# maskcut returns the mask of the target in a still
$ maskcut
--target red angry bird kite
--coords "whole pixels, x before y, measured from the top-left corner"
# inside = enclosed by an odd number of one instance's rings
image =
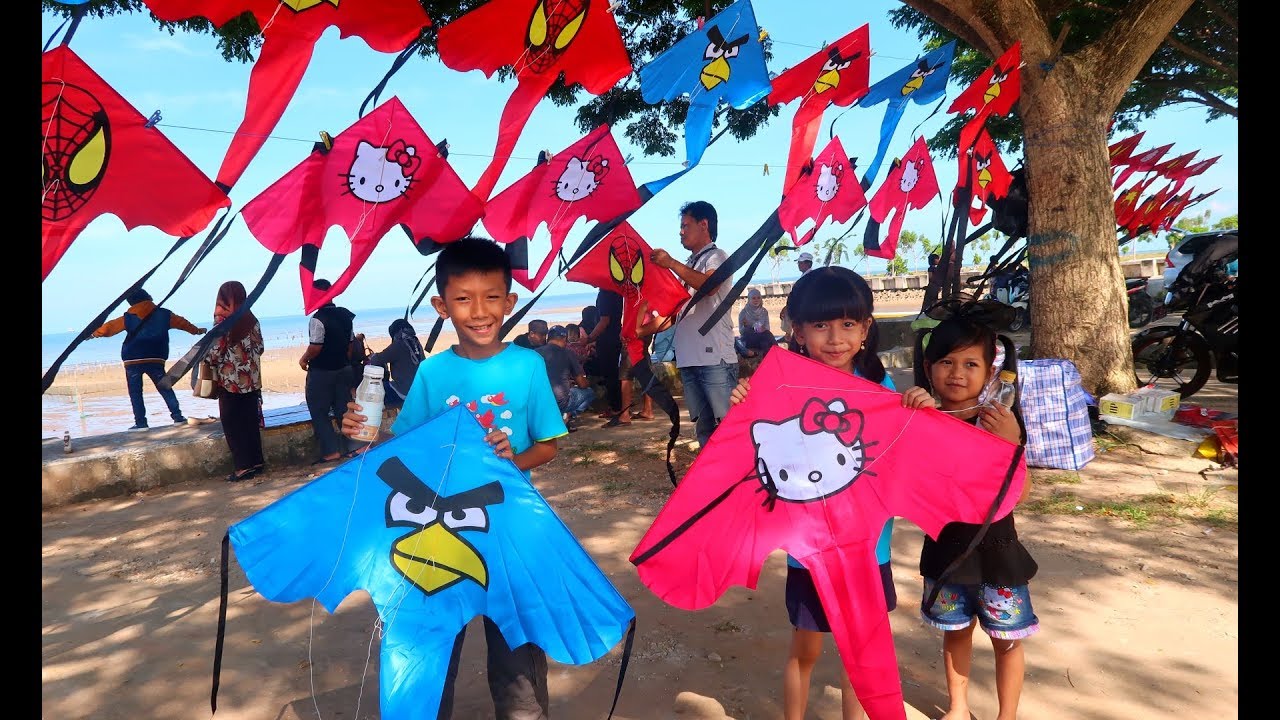
[[[899,393],[778,347],[770,349],[751,378],[750,390],[742,402],[732,407],[630,556],[643,583],[664,602],[687,611],[710,607],[734,584],[755,590],[765,558],[782,548],[811,573],[843,664],[857,696],[871,720],[905,720],[903,698],[888,614],[875,555],[875,544],[887,519],[905,517],[935,539],[948,522],[980,523],[1005,517],[1014,507],[1027,477],[1022,447],[934,409],[904,409]]]
[[[989,133],[984,126],[979,131],[974,145],[960,155],[959,181],[953,195],[958,196],[960,187],[968,187],[970,192],[969,207],[969,222],[975,227],[980,224],[988,209],[988,198],[1002,199],[1007,195],[1012,178],[999,153],[998,147],[991,138]]]
[[[998,59],[973,81],[968,88],[959,94],[948,109],[947,113],[959,113],[972,110],[976,113],[963,127],[960,134],[958,150],[962,152],[973,145],[978,131],[990,115],[1007,116],[1020,97],[1021,44],[1017,41],[1001,55]]]
[[[403,224],[417,241],[451,242],[469,233],[484,209],[438,152],[437,148],[397,97],[393,97],[333,138],[332,148],[326,152],[317,150],[247,204],[241,212],[250,231],[263,246],[280,255],[303,249],[300,272],[305,311],[309,314],[345,290],[380,240],[393,227]],[[351,240],[350,263],[327,292],[312,288],[316,256],[331,226],[340,225]]]
[[[532,277],[528,268],[513,268],[513,278],[530,291],[536,290],[549,270],[569,231],[579,217],[602,222],[639,207],[641,203],[636,187],[607,125],[602,125],[567,148],[557,153],[490,200],[485,207],[483,223],[495,240],[505,243],[532,238],[539,225],[546,222],[551,238],[551,248]]]
[[[493,159],[472,191],[479,199],[488,200],[534,107],[563,72],[565,86],[580,85],[595,96],[603,93],[632,71],[630,60],[608,3],[603,0],[491,0],[440,28],[437,47],[442,63],[457,71],[481,70],[489,78],[502,67],[512,66],[518,83],[501,115]]]
[[[923,137],[918,137],[906,154],[895,162],[882,185],[878,188],[869,202],[870,218],[864,236],[864,249],[868,256],[891,259],[895,256],[898,240],[905,214],[910,209],[917,209],[925,206],[940,192],[927,146]],[[879,238],[879,226],[892,212],[893,216],[883,242]]]
[[[653,249],[625,220],[597,243],[564,276],[568,280],[615,292],[623,296],[623,314],[621,320],[621,335],[632,365],[639,363],[643,356],[644,348],[636,333],[636,320],[640,304],[647,301],[650,310],[661,316],[672,317],[691,296],[672,271],[650,264],[648,259]]]
[[[130,230],[142,225],[151,225],[172,236],[189,237],[204,229],[219,209],[230,205],[230,199],[167,138],[65,45],[43,52],[41,93],[42,181],[42,282],[81,232],[97,216],[113,213]]]
[[[187,0],[143,0],[149,9],[160,21],[177,22],[202,17],[218,28],[246,13],[251,13],[262,33],[261,51],[251,73],[244,119],[235,134],[217,176],[217,181],[228,188],[234,186],[279,120],[298,87],[312,56],[314,45],[328,27],[337,26],[341,37],[358,36],[377,52],[392,53],[403,51],[431,23],[418,0],[380,0],[376,2],[345,0]]]
[[[848,157],[839,138],[835,136],[791,186],[784,197],[778,211],[779,220],[783,228],[790,232],[794,245],[798,247],[809,242],[827,218],[839,224],[846,222],[859,210],[866,206],[867,201],[856,174],[854,164]],[[798,229],[805,220],[812,220],[815,224],[798,238]]]
[[[774,78],[768,100],[769,105],[779,105],[801,98],[792,123],[792,137],[783,187],[789,187],[799,176],[812,153],[824,111],[831,105],[847,107],[868,93],[870,54],[869,25],[864,24]]]

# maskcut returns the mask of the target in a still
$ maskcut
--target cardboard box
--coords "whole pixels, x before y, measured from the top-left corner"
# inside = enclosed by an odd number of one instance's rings
[[[1133,395],[1141,400],[1141,413],[1148,415],[1155,415],[1167,420],[1171,420],[1180,404],[1181,398],[1180,394],[1176,392],[1148,387],[1137,390]]]
[[[1098,406],[1100,414],[1113,416],[1134,421],[1142,413],[1142,399],[1134,395],[1115,393],[1110,393],[1100,398]]]

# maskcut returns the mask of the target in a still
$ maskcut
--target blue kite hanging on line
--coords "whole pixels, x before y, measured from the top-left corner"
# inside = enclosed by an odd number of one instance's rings
[[[881,125],[879,142],[875,156],[868,166],[861,183],[864,190],[871,185],[885,156],[892,137],[909,101],[925,104],[935,101],[945,93],[955,48],[955,41],[950,41],[874,84],[856,104],[860,107],[870,107],[887,100],[888,104]]]
[[[686,166],[672,175],[648,183],[644,186],[654,195],[698,164],[709,142],[716,109],[722,99],[736,109],[745,109],[768,95],[771,87],[759,29],[749,0],[738,0],[640,69],[639,73],[643,100],[650,104],[675,100],[687,94],[690,100],[685,126]]]
[[[486,615],[499,627],[510,648],[533,642],[559,663],[584,664],[602,657],[625,636],[636,614],[524,475],[511,461],[497,457],[484,439],[485,429],[461,403],[411,431],[380,444],[230,527],[227,537],[253,589],[272,602],[292,602],[313,597],[331,613],[355,590],[368,591],[381,619],[380,717],[390,720],[436,719],[455,637],[474,616]],[[220,658],[215,660],[214,708]]]

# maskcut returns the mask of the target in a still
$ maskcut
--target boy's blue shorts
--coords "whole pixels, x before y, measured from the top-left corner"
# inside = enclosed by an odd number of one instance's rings
[[[1005,587],[987,584],[943,584],[933,606],[922,613],[923,620],[932,627],[946,631],[967,628],[976,614],[984,632],[996,639],[1013,640],[1027,637],[1038,631],[1038,619],[1033,611],[1028,586]],[[934,584],[933,579],[925,578],[922,603],[927,600]]]

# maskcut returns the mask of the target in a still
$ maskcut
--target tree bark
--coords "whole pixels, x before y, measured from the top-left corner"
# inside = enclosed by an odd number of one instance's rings
[[[981,38],[980,48],[994,59],[1017,40],[1022,42],[1021,96],[1017,108],[1024,130],[1024,152],[1029,198],[1028,256],[1031,273],[1032,356],[1069,359],[1079,368],[1085,388],[1096,396],[1135,389],[1122,269],[1116,246],[1116,230],[1108,144],[1108,128],[1121,97],[1149,58],[1194,0],[1139,0],[1126,5],[1095,43],[1069,55],[1059,56],[1047,20],[1055,16],[1053,0],[904,0],[961,38]]]

